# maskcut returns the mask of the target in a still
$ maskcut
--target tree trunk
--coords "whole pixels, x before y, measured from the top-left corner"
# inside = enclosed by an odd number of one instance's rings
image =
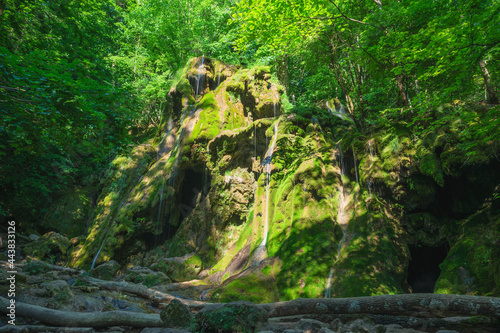
[[[209,303],[198,301],[179,298],[169,294],[153,289],[148,288],[140,284],[129,283],[124,281],[119,282],[115,281],[107,281],[84,276],[79,276],[78,279],[80,280],[98,287],[101,289],[124,292],[132,294],[154,301],[158,303],[163,302],[170,303],[173,299],[177,299],[192,309],[200,309]]]
[[[268,310],[269,317],[280,317],[304,314],[366,314],[389,315],[402,315],[416,317],[426,317],[431,318],[481,315],[493,318],[500,318],[500,298],[491,297],[456,295],[422,294],[402,294],[396,295],[327,299],[298,299],[290,301],[258,305]]]
[[[61,311],[23,303],[15,302],[15,317],[21,317],[33,319],[53,326],[78,327],[100,327],[121,326],[144,327],[162,327],[163,325],[159,314],[151,314],[123,311],[93,312],[81,312]],[[10,314],[10,310],[7,308],[10,304],[9,300],[0,296],[0,310],[4,313]]]
[[[491,82],[491,78],[485,64],[483,60],[479,60],[478,62],[481,70],[485,85],[485,88],[488,94],[487,103],[492,104],[498,104],[499,102],[498,97],[497,97],[494,85]]]
[[[408,105],[408,101],[407,96],[405,90],[403,75],[399,74],[401,75],[396,75],[396,80],[400,95],[402,105],[400,106],[407,107]]]
[[[290,301],[255,305],[266,310],[270,318],[312,314],[322,315],[359,314],[388,315],[395,316],[408,316],[420,318],[436,318],[470,316],[484,316],[491,319],[500,320],[500,298],[462,295],[413,294],[404,294],[400,295],[390,295],[346,298],[328,299],[298,299]],[[15,315],[36,320],[54,326],[77,327],[99,327],[122,326],[145,327],[162,327],[162,322],[158,314],[149,314],[120,311],[99,312],[95,313],[62,311],[16,302],[15,307]],[[4,313],[10,313],[8,307],[11,302],[7,299],[0,296],[0,310]]]

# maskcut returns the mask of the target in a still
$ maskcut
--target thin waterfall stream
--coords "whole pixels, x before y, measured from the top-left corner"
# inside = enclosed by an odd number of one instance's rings
[[[273,131],[273,137],[270,145],[263,161],[263,164],[265,164],[266,182],[265,199],[265,214],[264,223],[263,240],[256,250],[254,256],[256,264],[260,263],[265,257],[266,248],[268,236],[269,228],[269,199],[270,185],[272,166],[272,158],[276,142],[278,131],[278,126],[279,120],[274,122]],[[274,115],[276,118],[276,102],[274,105]]]
[[[201,80],[202,81],[204,66],[204,56],[203,54],[202,59],[200,66],[198,67],[198,71],[196,87],[196,95],[194,96],[198,96],[200,92],[200,87],[202,84]]]
[[[136,185],[131,188],[131,189],[124,198],[121,202],[115,214],[115,218],[117,217],[125,201],[130,195],[134,189],[136,187],[140,184],[144,176],[143,174],[139,179]],[[101,245],[96,255],[95,256],[91,265],[91,270],[94,269],[96,263],[100,253],[105,243],[110,227],[111,226],[109,226],[103,238],[102,244]]]
[[[347,207],[349,199],[345,192],[345,188],[343,178],[345,174],[345,168],[342,150],[339,143],[337,158],[340,169],[341,182],[337,188],[339,193],[339,202],[337,212],[337,223],[340,225],[343,235],[338,245],[337,254],[334,262],[329,274],[327,281],[324,298],[331,298],[331,292],[332,280],[335,269],[335,265],[339,259],[341,251],[344,245],[347,238],[347,228],[349,220],[347,213]]]

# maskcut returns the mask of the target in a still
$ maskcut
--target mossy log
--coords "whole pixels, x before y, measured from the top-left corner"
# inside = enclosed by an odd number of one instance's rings
[[[45,308],[39,306],[16,302],[15,305],[15,316],[33,319],[52,326],[79,327],[101,327],[120,326],[143,327],[162,327],[163,325],[159,314],[149,314],[125,311],[91,312],[81,312],[63,311]],[[0,308],[3,313],[9,313],[7,307],[10,305],[10,301],[4,297],[0,297]]]
[[[500,298],[492,297],[455,295],[415,294],[405,294],[403,295],[391,295],[330,299],[299,299],[283,302],[255,305],[266,310],[269,318],[311,314],[364,314],[413,316],[419,318],[441,318],[461,316],[484,316],[490,318],[500,319]],[[98,327],[121,326],[146,327],[162,327],[162,322],[159,315],[119,311],[91,313],[72,312],[49,309],[38,306],[16,302],[16,316],[34,319],[53,326],[78,327]],[[8,311],[7,307],[10,303],[8,299],[0,297],[0,307],[4,313]]]
[[[298,299],[290,301],[257,305],[267,310],[270,317],[280,317],[309,314],[368,314],[391,315],[401,315],[428,318],[439,318],[459,316],[473,316],[480,315],[495,318],[500,318],[500,298],[494,297],[459,295],[419,294],[401,294],[399,295],[390,295],[344,298],[326,299]]]
[[[79,276],[80,280],[98,287],[101,289],[124,292],[132,294],[157,302],[157,303],[164,302],[168,303],[174,299],[177,299],[187,306],[194,310],[200,309],[210,303],[179,298],[174,296],[154,289],[148,288],[140,284],[129,283],[124,281],[116,282],[118,281],[107,281],[84,276]]]

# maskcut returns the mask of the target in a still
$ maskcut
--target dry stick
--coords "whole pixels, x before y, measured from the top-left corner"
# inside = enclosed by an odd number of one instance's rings
[[[96,312],[79,312],[63,311],[45,308],[39,306],[16,302],[15,305],[15,312],[16,316],[33,319],[53,326],[78,327],[100,327],[121,326],[144,327],[162,327],[163,325],[159,314],[150,314],[122,311]],[[11,302],[7,299],[0,296],[0,310],[4,313],[9,313],[7,308]]]

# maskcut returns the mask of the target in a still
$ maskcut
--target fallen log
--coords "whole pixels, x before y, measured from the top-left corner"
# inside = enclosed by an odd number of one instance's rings
[[[457,295],[415,294],[404,294],[402,295],[390,295],[329,299],[298,299],[290,301],[255,305],[266,310],[269,318],[313,314],[363,314],[403,316],[422,318],[441,318],[463,316],[483,316],[500,321],[500,298],[492,297]],[[162,323],[159,315],[119,311],[91,313],[62,311],[16,302],[16,316],[34,319],[52,326],[79,327],[99,327],[122,326],[145,327],[161,327]],[[8,299],[0,297],[0,308],[2,312],[8,313],[7,307],[10,303]],[[188,301],[199,303],[204,302]]]
[[[48,268],[52,270],[61,271],[68,272],[66,273],[73,274],[80,274],[84,272],[83,270],[74,269],[72,268],[66,267],[50,264],[44,261],[36,260],[32,260],[29,264],[37,263],[41,263]],[[23,268],[27,265],[23,263],[17,263],[16,262],[15,267],[19,267]],[[0,261],[0,265],[5,266],[11,264],[6,261]]]
[[[162,327],[163,325],[159,314],[148,314],[135,312],[119,311],[97,312],[76,312],[55,310],[33,305],[27,304],[20,302],[15,302],[15,316],[33,319],[45,324],[53,326],[76,327],[99,327],[122,326],[141,327]],[[7,308],[10,304],[10,301],[4,297],[0,297],[0,311],[7,314],[11,311]]]
[[[198,310],[211,303],[180,298],[154,289],[148,288],[140,284],[136,284],[123,281],[110,281],[102,280],[86,276],[77,277],[82,281],[98,287],[101,289],[130,293],[159,303],[163,302],[170,303],[173,299],[177,299],[193,310]]]
[[[500,298],[494,297],[459,295],[421,294],[402,294],[398,295],[389,295],[326,299],[298,299],[289,301],[257,305],[268,311],[270,317],[280,317],[309,314],[367,314],[390,315],[400,315],[427,318],[439,318],[461,316],[472,316],[481,315],[494,318],[500,318]]]
[[[81,327],[76,327],[72,328],[64,327],[65,328],[59,327],[41,326],[33,325],[6,325],[0,328],[0,333],[23,333],[27,332],[32,333],[48,333],[46,332],[55,333],[95,333],[94,329],[90,327],[85,328]]]

